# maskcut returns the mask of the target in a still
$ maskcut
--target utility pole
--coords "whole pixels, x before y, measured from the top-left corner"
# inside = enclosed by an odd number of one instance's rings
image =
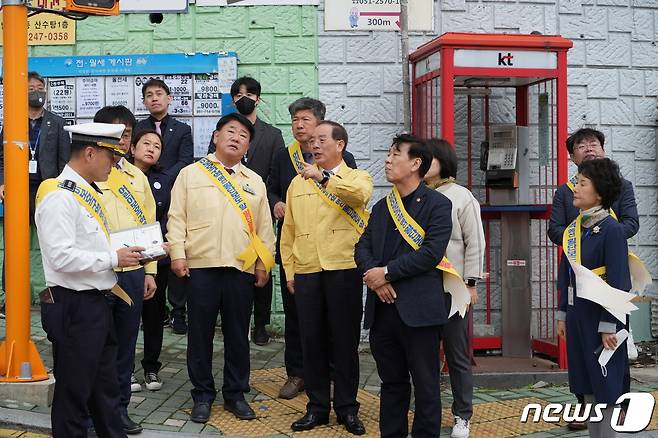
[[[411,109],[410,86],[409,59],[409,46],[408,23],[408,0],[400,0],[400,29],[402,60],[402,67],[403,105],[404,127],[406,132],[411,132]]]
[[[26,0],[2,0],[4,48],[3,58],[4,100],[4,146],[5,204],[4,214],[6,298],[6,338],[0,346],[0,382],[24,382],[46,380],[48,375],[34,343],[30,337],[30,291],[28,153],[28,90],[27,67],[28,63],[27,12]]]

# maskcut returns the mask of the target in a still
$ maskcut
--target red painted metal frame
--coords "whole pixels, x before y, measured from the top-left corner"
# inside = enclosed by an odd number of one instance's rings
[[[558,36],[460,33],[447,33],[421,46],[408,57],[413,66],[412,91],[412,124],[414,133],[421,135],[429,130],[434,136],[434,120],[431,113],[429,120],[431,126],[427,126],[427,107],[420,108],[421,102],[428,104],[422,88],[429,84],[432,95],[428,106],[433,107],[433,93],[432,80],[440,76],[441,116],[441,136],[454,145],[455,138],[454,95],[455,77],[461,76],[480,77],[493,77],[538,78],[538,80],[522,85],[494,85],[490,87],[516,87],[516,121],[519,126],[528,126],[528,86],[536,83],[552,79],[556,79],[557,100],[556,104],[557,158],[557,185],[563,184],[567,181],[568,159],[564,146],[567,136],[567,52],[574,44],[569,40]],[[554,51],[557,55],[557,68],[553,69],[467,68],[454,66],[454,53],[455,49],[508,50]],[[561,339],[544,339],[533,339],[533,350],[558,358],[559,368],[567,368],[566,343]],[[415,63],[440,51],[440,68],[417,77]],[[502,347],[502,337],[474,338],[474,349],[498,349]],[[489,219],[500,218],[500,212],[482,212],[487,232],[489,227]],[[532,219],[549,219],[551,210],[547,207],[544,211],[531,213]],[[487,324],[491,321],[490,308],[490,284],[487,280]],[[488,138],[488,96],[485,96],[485,134]],[[471,159],[471,139],[469,135],[468,144],[468,155]],[[490,257],[486,257],[487,270],[489,270]],[[470,169],[471,164],[469,159],[469,187],[471,183]],[[485,236],[489,245],[489,232]],[[424,120],[426,126],[422,125],[421,116]],[[488,202],[489,195],[487,189],[486,196]]]

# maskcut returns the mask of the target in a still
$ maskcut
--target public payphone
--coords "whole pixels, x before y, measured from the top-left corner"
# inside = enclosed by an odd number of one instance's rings
[[[454,145],[461,159],[458,181],[471,189],[481,205],[487,247],[485,270],[491,274],[482,287],[485,291],[483,305],[475,305],[475,326],[474,349],[500,349],[505,357],[528,357],[537,351],[556,358],[561,368],[566,366],[565,344],[555,336],[555,317],[558,300],[556,284],[558,250],[547,238],[546,231],[554,189],[567,180],[567,154],[564,146],[567,136],[567,53],[573,42],[559,36],[499,34],[446,33],[418,48],[409,58],[412,65],[412,123],[414,134],[423,137],[442,137]]]
[[[529,192],[529,166],[528,127],[505,124],[493,125],[489,128],[489,141],[485,141],[481,146],[481,152],[480,169],[485,172],[485,186],[490,189],[490,196],[489,203],[493,205],[522,205],[530,203]]]

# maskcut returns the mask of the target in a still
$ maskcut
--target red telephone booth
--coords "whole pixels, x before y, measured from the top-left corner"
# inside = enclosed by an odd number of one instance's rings
[[[496,34],[446,33],[418,48],[409,58],[412,65],[412,132],[422,137],[443,137],[455,146],[460,162],[458,180],[471,189],[480,202],[487,243],[485,270],[491,274],[480,288],[481,303],[474,310],[475,328],[474,349],[501,349],[504,357],[530,357],[537,352],[556,359],[561,369],[566,366],[566,347],[555,335],[555,317],[558,300],[556,285],[558,250],[546,235],[554,190],[567,179],[568,163],[565,145],[567,134],[567,53],[573,42],[559,36]]]

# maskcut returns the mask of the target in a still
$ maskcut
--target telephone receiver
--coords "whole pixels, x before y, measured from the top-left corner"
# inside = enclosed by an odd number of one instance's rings
[[[480,148],[480,161],[479,166],[481,171],[486,171],[487,169],[488,160],[489,152],[489,141],[485,141],[481,143]]]

